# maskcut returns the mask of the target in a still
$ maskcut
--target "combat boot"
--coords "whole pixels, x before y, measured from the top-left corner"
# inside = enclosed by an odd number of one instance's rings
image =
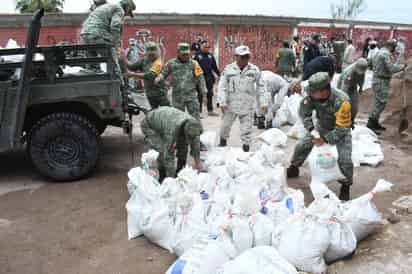
[[[250,146],[248,145],[243,145],[243,147],[242,147],[244,152],[249,152],[250,150]]]
[[[219,146],[222,147],[226,147],[227,145],[227,140],[222,138],[221,137]]]
[[[342,201],[349,201],[350,199],[350,186],[348,185],[342,185],[340,190],[339,199]]]
[[[299,177],[299,167],[293,166],[295,165],[290,165],[289,169],[288,167],[287,170],[287,178],[294,178]]]
[[[378,130],[384,131],[387,129],[378,122],[377,124]]]
[[[257,127],[259,129],[265,129],[265,117],[263,116],[259,116],[261,117],[257,117],[258,122]]]
[[[272,127],[272,120],[267,120],[266,123],[266,129],[271,129]]]
[[[369,119],[367,125],[368,128],[372,130],[372,131],[376,133],[375,134],[379,135],[382,133],[380,132],[379,131],[379,125],[377,121],[373,119]]]
[[[258,125],[258,118],[256,112],[254,115],[254,121],[253,125],[256,126]]]

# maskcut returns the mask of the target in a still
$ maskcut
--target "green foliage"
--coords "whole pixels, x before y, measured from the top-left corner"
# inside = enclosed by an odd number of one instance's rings
[[[331,3],[330,7],[332,18],[335,19],[352,20],[354,19],[361,13],[366,9],[366,1],[364,0],[340,0],[340,3]]]
[[[16,3],[16,10],[18,10],[22,13],[32,13],[41,8],[44,8],[46,12],[62,12],[65,0],[17,0]]]

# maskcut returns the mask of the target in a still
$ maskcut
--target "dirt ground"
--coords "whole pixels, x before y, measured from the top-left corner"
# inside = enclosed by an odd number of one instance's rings
[[[101,159],[97,169],[90,178],[75,183],[57,184],[48,181],[38,175],[33,169],[24,152],[18,152],[0,155],[0,273],[65,274],[123,274],[127,273],[142,274],[157,274],[164,273],[174,260],[175,256],[153,245],[143,238],[128,241],[125,204],[128,198],[126,185],[128,169],[132,166],[129,141],[119,129],[109,128],[102,138]],[[381,232],[360,243],[355,255],[350,259],[336,263],[330,267],[329,273],[412,273],[412,215],[404,213],[397,216],[400,221],[393,224],[389,222]],[[401,196],[412,195],[410,180],[412,173],[412,142],[409,142],[409,132],[401,137],[396,137],[397,124],[391,114],[399,105],[390,106],[386,114],[388,130],[382,137],[385,156],[385,162],[377,168],[363,167],[356,169],[355,183],[352,195],[357,197],[371,190],[378,179],[383,178],[396,184],[392,192],[377,197],[376,202],[379,209],[393,221],[392,202]],[[308,202],[312,199],[309,188],[309,174],[305,166],[303,176],[289,182],[291,187],[303,189]],[[138,129],[135,135],[133,149],[138,160],[141,153],[146,150],[141,133]],[[359,123],[365,123],[370,103],[371,91],[367,91],[363,98]],[[221,122],[220,118],[206,118],[204,121],[208,129],[218,129]],[[229,144],[239,146],[239,128],[235,126]],[[294,142],[290,141],[287,151],[292,152]],[[338,185],[331,185],[332,190],[337,191]],[[136,122],[137,128],[139,123],[137,118]]]

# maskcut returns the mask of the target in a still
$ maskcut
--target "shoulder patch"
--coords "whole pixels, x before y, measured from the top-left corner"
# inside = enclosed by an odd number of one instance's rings
[[[336,125],[342,127],[347,127],[351,126],[352,122],[351,113],[351,105],[348,101],[344,101],[341,105],[338,111],[338,112],[335,113],[336,121]]]
[[[199,76],[203,75],[203,71],[200,66],[198,62],[194,60],[193,59],[194,65],[194,72],[193,72],[195,77],[199,77]]]
[[[152,65],[151,69],[149,70],[152,72],[156,74],[157,75],[159,75],[161,72],[163,68],[163,65],[160,59],[157,59]]]

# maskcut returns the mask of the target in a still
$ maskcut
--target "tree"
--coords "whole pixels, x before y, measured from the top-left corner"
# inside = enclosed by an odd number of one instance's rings
[[[16,10],[18,10],[22,13],[32,13],[39,9],[43,8],[47,12],[62,12],[65,0],[17,0],[16,3]]]
[[[334,4],[336,3],[331,3],[330,7],[331,13],[333,19],[352,20],[354,19],[361,13],[366,9],[366,1],[364,0],[340,0],[340,3]]]

